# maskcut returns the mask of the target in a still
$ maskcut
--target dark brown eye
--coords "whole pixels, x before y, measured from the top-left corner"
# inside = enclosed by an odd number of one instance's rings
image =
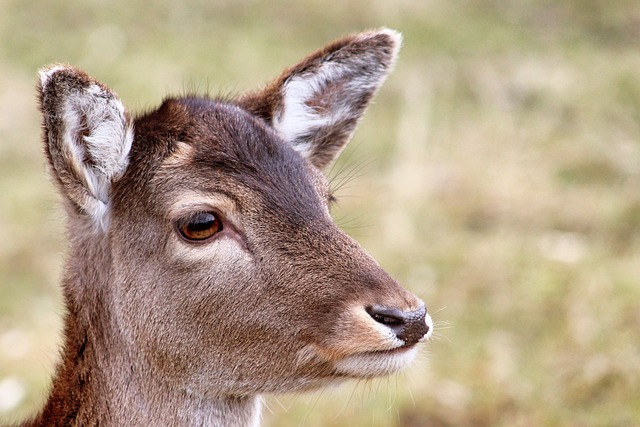
[[[222,230],[222,223],[218,217],[218,216],[211,212],[200,212],[178,221],[177,226],[180,233],[185,239],[193,241],[199,241],[206,240]]]

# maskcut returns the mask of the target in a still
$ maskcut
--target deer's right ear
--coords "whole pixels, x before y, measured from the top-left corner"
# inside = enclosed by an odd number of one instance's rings
[[[129,155],[133,139],[133,125],[128,113],[115,93],[80,70],[65,65],[55,65],[40,71],[38,88],[41,111],[43,115],[43,124],[45,149],[51,168],[51,172],[64,194],[76,207],[78,211],[87,216],[97,226],[104,229],[107,220],[109,199],[111,184],[121,176],[127,168]]]

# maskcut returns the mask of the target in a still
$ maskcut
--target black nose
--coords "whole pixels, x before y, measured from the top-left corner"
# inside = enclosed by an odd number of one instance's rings
[[[424,306],[417,310],[407,312],[394,308],[389,308],[375,306],[366,308],[367,313],[377,322],[386,326],[392,330],[400,340],[404,341],[406,346],[415,344],[428,333],[429,329],[425,321],[426,309]]]

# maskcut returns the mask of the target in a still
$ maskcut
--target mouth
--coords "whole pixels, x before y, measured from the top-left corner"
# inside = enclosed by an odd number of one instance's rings
[[[384,355],[391,356],[401,354],[411,350],[416,347],[417,344],[412,344],[408,345],[405,345],[391,349],[370,351],[361,354],[368,355],[375,355],[386,356]]]
[[[367,330],[368,334],[363,334],[364,339],[362,345],[354,345],[353,339],[350,343],[349,355],[334,362],[335,374],[345,377],[364,379],[384,376],[395,373],[409,365],[415,358],[422,343],[427,341],[431,338],[433,331],[433,321],[424,308],[418,312],[415,317],[401,320],[405,323],[398,324],[394,323],[394,319],[408,316],[403,312],[399,314],[395,311],[374,306],[370,311],[356,309],[356,315],[362,318],[363,330]]]
[[[398,347],[393,349],[371,351],[355,354],[347,357],[336,363],[336,368],[337,372],[345,376],[355,378],[373,378],[388,375],[396,372],[402,369],[411,363],[417,354],[417,345],[413,344]]]

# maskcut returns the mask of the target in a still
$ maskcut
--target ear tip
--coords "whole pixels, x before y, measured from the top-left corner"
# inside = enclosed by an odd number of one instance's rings
[[[361,34],[362,39],[374,41],[378,46],[385,46],[392,64],[397,57],[402,44],[403,37],[401,32],[385,27],[380,28],[367,32]]]
[[[379,29],[378,28],[377,32],[386,36],[391,39],[392,43],[398,47],[402,44],[403,38],[403,37],[402,33],[396,30],[385,27],[383,27]]]
[[[41,68],[38,72],[40,86],[43,90],[52,79],[55,74],[70,67],[60,64],[52,64],[45,67]]]
[[[44,91],[51,83],[57,75],[65,75],[69,77],[86,77],[85,73],[78,69],[72,66],[65,64],[58,63],[54,63],[40,69],[38,72],[38,77],[39,87],[41,91]]]
[[[390,38],[392,42],[392,61],[395,61],[398,55],[403,42],[403,34],[398,31],[392,29],[386,28],[381,28],[380,32]]]

